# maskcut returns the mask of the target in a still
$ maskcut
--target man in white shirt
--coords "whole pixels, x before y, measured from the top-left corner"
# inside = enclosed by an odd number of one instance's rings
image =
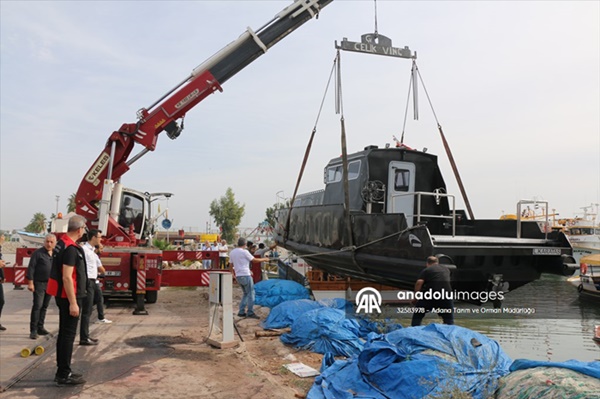
[[[80,345],[97,345],[97,340],[89,337],[89,327],[90,319],[94,303],[94,299],[98,294],[98,290],[101,298],[101,290],[97,279],[99,269],[104,274],[104,269],[98,256],[95,251],[96,246],[100,245],[103,233],[99,230],[93,229],[88,232],[88,241],[82,244],[86,260],[88,280],[87,295],[84,301],[82,310],[80,330]],[[101,322],[106,323],[111,323],[110,320],[105,319],[102,301],[97,303],[98,315]]]
[[[268,261],[268,258],[255,258],[246,248],[246,239],[240,237],[238,240],[238,245],[230,254],[230,262],[233,266],[233,275],[242,289],[243,295],[240,302],[238,316],[258,319],[259,317],[255,314],[253,309],[255,297],[251,266],[251,262],[259,262]]]
[[[217,249],[216,245],[211,245],[211,244],[207,239],[204,244],[202,244],[201,250],[204,251],[216,251]],[[211,269],[212,267],[212,263],[211,259],[202,259],[203,269]]]
[[[227,269],[228,267],[228,258],[229,258],[227,241],[224,239],[219,243],[218,247],[219,253],[219,268],[222,269]]]

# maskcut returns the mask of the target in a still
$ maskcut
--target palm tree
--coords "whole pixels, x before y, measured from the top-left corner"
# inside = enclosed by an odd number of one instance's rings
[[[68,201],[68,206],[67,211],[68,213],[73,212],[75,211],[76,207],[76,203],[75,201],[76,197],[76,193],[72,193],[69,198]]]
[[[33,216],[29,223],[25,228],[25,231],[35,233],[43,233],[46,229],[46,217],[43,213],[39,212],[38,212],[33,215]]]

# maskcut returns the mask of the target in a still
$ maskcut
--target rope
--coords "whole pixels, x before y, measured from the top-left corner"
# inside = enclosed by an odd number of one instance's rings
[[[411,71],[411,78],[410,78],[408,91],[405,110],[401,137],[400,144],[404,143],[404,139],[405,129],[407,121],[407,116],[410,99],[413,84],[414,78],[414,71]]]
[[[379,36],[378,35],[378,31],[377,14],[377,0],[374,0],[374,29],[375,37]]]
[[[443,132],[441,124],[440,124],[434,109],[429,95],[419,70],[415,63],[413,59],[414,64],[414,68],[417,72],[431,108],[434,117],[437,124],[438,130],[441,136],[442,142],[448,157],[456,179],[467,210],[471,219],[475,219],[474,215],[463,184],[456,164],[452,153],[448,143]]]
[[[438,124],[439,127],[440,125],[431,100],[423,80],[415,61],[413,59],[413,65],[414,69],[417,73],[420,80],[421,84],[422,85],[428,101],[433,114],[437,124]]]
[[[354,246],[344,247],[340,249],[324,253],[312,253],[300,256],[302,259],[318,257],[319,256],[325,256],[334,255],[343,252],[347,252],[352,251],[354,252],[358,250],[374,244],[378,242],[386,240],[395,236],[399,236],[409,231],[416,229],[421,226],[413,226],[380,238],[371,241],[364,244],[358,246]]]
[[[326,87],[319,109],[315,123],[304,155],[302,164],[299,173],[296,184],[289,207],[289,211],[287,216],[284,241],[288,240],[287,239],[287,235],[289,234],[291,217],[292,210],[302,177],[307,163],[314,138],[317,130],[317,126],[324,104],[331,80],[336,66],[337,56],[333,64],[327,83]]]

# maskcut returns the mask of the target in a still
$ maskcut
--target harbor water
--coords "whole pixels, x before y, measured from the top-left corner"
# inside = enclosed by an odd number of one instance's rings
[[[540,279],[507,294],[503,306],[526,307],[532,306],[538,309],[538,315],[534,317],[523,317],[511,319],[478,319],[460,320],[460,314],[456,316],[456,323],[485,334],[499,342],[504,351],[513,359],[524,358],[545,361],[562,361],[573,359],[584,361],[600,360],[600,345],[594,341],[594,326],[600,324],[600,304],[580,299],[576,287],[569,283],[565,277],[546,275]]]
[[[506,353],[513,359],[527,359],[543,361],[565,361],[571,359],[586,361],[600,360],[600,345],[593,340],[595,325],[600,325],[600,304],[579,299],[577,288],[564,277],[545,274],[542,278],[506,294],[502,305],[502,309],[535,309],[535,314],[516,315],[494,314],[495,310],[489,303],[481,307],[464,303],[456,303],[455,324],[480,332],[497,341]],[[428,314],[425,318],[423,324],[442,321],[436,314]],[[400,322],[404,327],[410,325],[410,318],[401,317]],[[469,310],[478,309],[478,315],[461,313]]]

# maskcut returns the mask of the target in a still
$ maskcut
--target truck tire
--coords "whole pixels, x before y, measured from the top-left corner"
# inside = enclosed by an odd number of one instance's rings
[[[157,302],[158,291],[146,291],[145,298],[146,303],[151,304],[153,304]]]

